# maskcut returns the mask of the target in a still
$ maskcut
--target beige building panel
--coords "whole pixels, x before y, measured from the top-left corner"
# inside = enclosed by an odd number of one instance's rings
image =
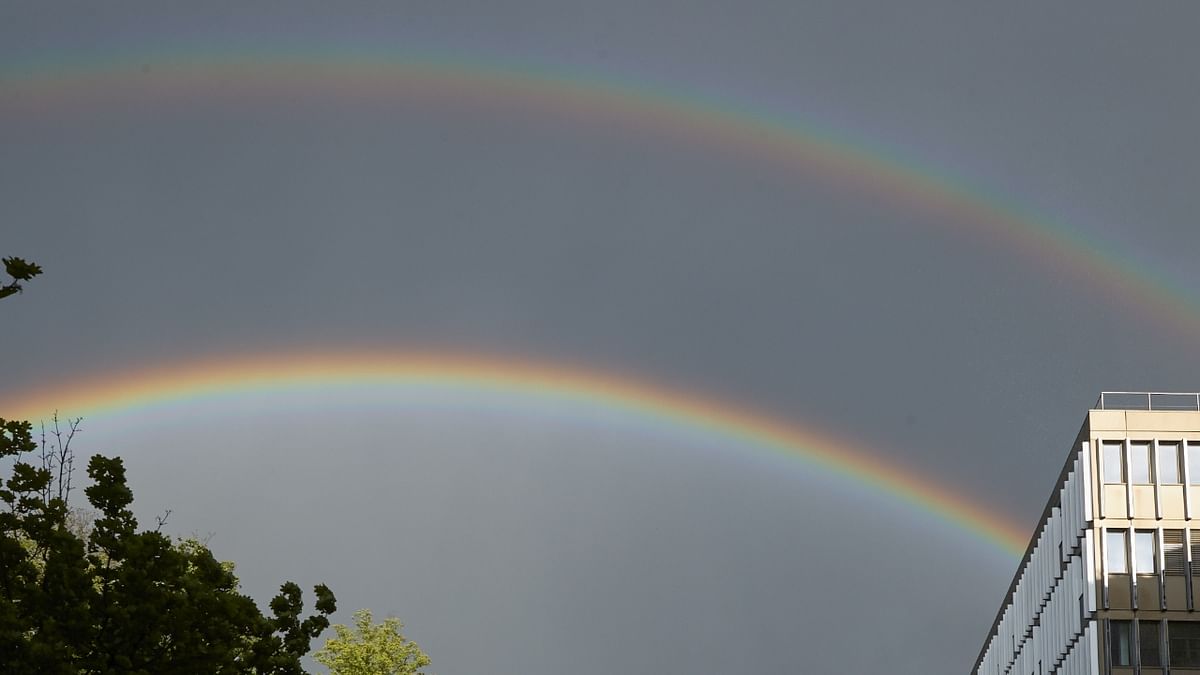
[[[1134,518],[1141,519],[1156,519],[1155,498],[1154,486],[1145,485],[1132,485],[1133,495]]]
[[[1126,519],[1129,517],[1126,500],[1127,497],[1125,485],[1109,484],[1103,485],[1104,501],[1104,509],[1103,514],[1106,519]]]
[[[1182,485],[1166,485],[1160,487],[1160,495],[1162,510],[1162,515],[1164,519],[1173,520],[1181,520],[1185,517],[1184,502],[1184,493]]]
[[[1092,439],[1094,444],[1098,445],[1100,441],[1118,441],[1128,439],[1128,432],[1123,429],[1118,430],[1104,431],[1093,432]],[[1099,455],[1094,451],[1093,456],[1094,460]]]
[[[1126,428],[1126,411],[1120,410],[1090,410],[1088,415],[1087,424],[1087,428],[1093,433],[1104,431],[1119,431],[1124,432]]]
[[[1125,528],[1145,530],[1148,529],[1155,529],[1161,526],[1169,529],[1173,527],[1178,528],[1183,528],[1186,522],[1172,523],[1150,517],[1116,521],[1110,520],[1105,522],[1104,526],[1108,528]]]
[[[1200,432],[1200,413],[1194,412],[1166,411],[1125,411],[1126,428],[1131,435],[1137,432],[1160,434],[1174,432]]]

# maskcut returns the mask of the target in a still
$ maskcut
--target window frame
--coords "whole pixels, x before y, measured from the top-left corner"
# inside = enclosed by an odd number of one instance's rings
[[[1108,619],[1108,643],[1107,655],[1110,666],[1125,667],[1132,667],[1135,652],[1133,643],[1132,620]],[[1123,646],[1123,654],[1118,651],[1118,646]],[[1124,640],[1117,639],[1119,635],[1123,636]]]
[[[1155,444],[1155,455],[1154,462],[1158,481],[1160,485],[1182,485],[1184,477],[1181,461],[1180,452],[1183,444],[1180,441],[1160,441]],[[1174,480],[1164,480],[1162,451],[1166,448],[1172,449],[1174,457],[1174,462],[1168,465],[1172,467],[1174,475]]]
[[[1138,664],[1142,667],[1148,667],[1161,668],[1164,664],[1162,642],[1162,629],[1161,620],[1138,620]],[[1154,639],[1151,645],[1144,637],[1147,631],[1151,626],[1154,634]],[[1152,648],[1151,653],[1147,653],[1147,646]]]
[[[1132,573],[1140,575],[1155,575],[1158,571],[1158,543],[1156,530],[1135,529],[1131,540],[1132,548]],[[1139,539],[1144,544],[1148,539],[1149,545],[1149,557],[1150,569],[1144,569],[1142,564],[1145,546],[1139,544]]]
[[[1183,456],[1184,469],[1186,472],[1186,478],[1189,484],[1200,486],[1200,442],[1196,441],[1185,441],[1183,444]]]
[[[1185,528],[1163,528],[1160,543],[1162,550],[1163,570],[1165,574],[1176,575],[1186,575],[1188,568],[1188,534]]]
[[[1167,645],[1168,657],[1172,668],[1200,668],[1200,621],[1167,620]],[[1182,626],[1188,626],[1193,634],[1189,636],[1177,636],[1182,631]],[[1189,655],[1190,659],[1184,659],[1184,654]],[[1179,648],[1182,642],[1185,648]]]
[[[1126,476],[1130,485],[1153,485],[1155,481],[1155,471],[1153,451],[1153,441],[1131,441],[1129,445],[1128,462],[1126,469]],[[1145,470],[1145,476],[1135,475],[1135,471],[1138,467]],[[1144,461],[1140,461],[1138,455],[1143,449],[1145,452]]]
[[[1102,480],[1104,484],[1123,484],[1127,482],[1128,470],[1126,464],[1125,441],[1101,441]],[[1118,474],[1116,481],[1111,475],[1110,451],[1116,451]],[[1200,460],[1200,445],[1197,444],[1198,460]]]
[[[1107,529],[1104,536],[1104,542],[1105,548],[1104,552],[1106,569],[1108,574],[1129,574],[1131,568],[1128,544],[1129,540],[1129,529]],[[1119,551],[1121,564],[1119,569],[1114,566],[1113,550]],[[1120,546],[1113,546],[1114,539],[1119,539]]]

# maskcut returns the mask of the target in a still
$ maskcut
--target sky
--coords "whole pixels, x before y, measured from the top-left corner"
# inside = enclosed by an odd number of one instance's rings
[[[1103,390],[1200,390],[1193,346],[1200,335],[1199,137],[1195,3],[725,2],[442,2],[0,3],[0,253],[38,261],[46,272],[0,306],[4,351],[0,403],[19,410],[34,390],[65,416],[85,415],[77,451],[124,456],[144,524],[169,508],[168,531],[206,536],[218,556],[236,561],[246,592],[264,601],[284,579],[331,585],[344,623],[358,606],[401,618],[441,675],[643,672],[969,672],[1016,566],[1015,547],[888,481],[849,478],[799,445],[781,451],[666,409],[514,385],[441,387],[359,380],[194,392],[164,383],[154,405],[74,397],[85,380],[110,393],[148,373],[308,354],[370,358],[421,353],[566,369],[742,411],[824,442],[831,456],[876,459],[1020,532],[1031,533],[1085,413]]]

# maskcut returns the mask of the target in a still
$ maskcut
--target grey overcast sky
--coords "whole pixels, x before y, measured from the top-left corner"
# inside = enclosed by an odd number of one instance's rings
[[[800,2],[793,1],[431,2],[0,2],[0,253],[37,260],[47,273],[1,307],[4,400],[32,384],[219,356],[292,350],[433,347],[577,364],[725,400],[862,445],[1024,527],[1032,528],[1085,412],[1100,390],[1196,390],[1200,168],[1199,3]],[[747,672],[962,673],[970,670],[1016,561],[964,531],[798,463],[765,463],[752,451],[543,416],[505,415],[452,404],[398,410],[365,391],[316,396],[307,407],[198,403],[169,422],[86,419],[80,450],[124,455],[144,519],[169,508],[177,533],[210,533],[216,554],[237,561],[247,591],[264,600],[284,578],[333,586],[345,621],[357,606],[401,617],[440,675]],[[333,63],[367,54],[383,63],[430,59],[540,72],[698,100],[828,134],[1060,226],[1077,248],[1111,254],[1079,274],[1059,254],[1032,251],[1004,232],[981,233],[893,194],[630,120],[557,108],[407,96],[366,96],[325,83],[306,88],[303,68],[279,95],[219,96],[209,89],[159,102],[137,88],[85,91],[89,67],[123,63],[162,82],[191,68],[235,76],[263,59],[315,58]],[[1189,302],[1146,310],[1109,284],[1116,273],[1157,279]],[[34,110],[9,104],[56,73],[85,83]]]

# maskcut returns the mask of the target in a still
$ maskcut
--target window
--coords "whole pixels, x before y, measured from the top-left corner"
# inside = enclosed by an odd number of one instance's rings
[[[1126,554],[1127,550],[1126,546],[1127,530],[1108,530],[1105,539],[1108,573],[1128,573],[1129,569]]]
[[[1170,621],[1167,626],[1170,661],[1173,668],[1193,668],[1200,667],[1200,622]]]
[[[1162,661],[1160,651],[1160,621],[1138,621],[1140,666],[1162,666]]]
[[[1109,660],[1111,666],[1132,666],[1131,649],[1131,621],[1109,620]]]
[[[1160,484],[1181,484],[1181,476],[1179,458],[1179,443],[1175,442],[1165,443],[1160,442],[1156,450],[1156,458],[1158,475]]]
[[[1104,441],[1102,445],[1103,459],[1103,478],[1105,483],[1125,483],[1123,442],[1117,441]],[[1200,445],[1196,445],[1195,453],[1198,466],[1200,470]],[[1199,473],[1193,471],[1193,475],[1200,475]]]
[[[1175,575],[1184,575],[1186,570],[1186,559],[1184,543],[1184,531],[1176,529],[1165,529],[1163,533],[1163,545],[1164,567],[1165,573]]]
[[[1150,443],[1142,441],[1130,443],[1129,476],[1130,482],[1136,484],[1152,484],[1152,479],[1150,459]]]
[[[1134,572],[1138,574],[1153,574],[1157,572],[1155,538],[1155,532],[1151,530],[1139,530],[1134,532],[1133,546]]]
[[[1194,485],[1200,485],[1200,443],[1189,442],[1186,447],[1187,462],[1189,477],[1189,482]]]

